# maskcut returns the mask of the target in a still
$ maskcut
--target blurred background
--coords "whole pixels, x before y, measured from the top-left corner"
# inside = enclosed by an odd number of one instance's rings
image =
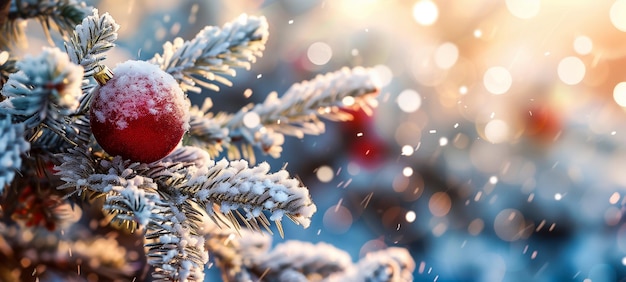
[[[216,110],[235,111],[246,104],[261,102],[270,91],[284,92],[291,84],[346,66],[374,67],[383,86],[374,116],[357,112],[352,123],[327,123],[327,134],[301,139],[287,138],[280,160],[258,154],[258,161],[268,161],[275,170],[285,165],[308,186],[319,209],[309,230],[285,223],[285,239],[274,238],[275,243],[293,239],[314,242],[328,242],[350,253],[354,261],[368,252],[390,246],[408,247],[416,262],[415,281],[626,281],[626,226],[623,218],[626,187],[626,46],[626,0],[337,0],[329,1],[297,0],[165,1],[87,1],[102,12],[109,12],[120,26],[118,45],[106,60],[110,66],[128,59],[148,59],[162,50],[162,44],[177,37],[190,39],[206,25],[221,25],[243,13],[267,16],[271,34],[263,56],[249,71],[239,70],[233,87],[222,87],[222,91],[189,95],[196,103],[211,96]],[[29,48],[38,53],[42,44],[31,41]],[[208,279],[219,279],[215,269],[208,269]],[[32,24],[34,34],[41,27]]]

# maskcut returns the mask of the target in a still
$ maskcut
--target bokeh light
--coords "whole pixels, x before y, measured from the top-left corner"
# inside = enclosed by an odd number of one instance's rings
[[[614,87],[613,94],[613,98],[616,103],[620,106],[622,107],[626,107],[626,82],[620,82]]]
[[[495,119],[488,122],[485,127],[485,135],[486,139],[493,143],[500,143],[505,141],[509,138],[510,132],[508,124],[504,120]]]
[[[411,156],[414,152],[414,150],[412,146],[410,145],[404,145],[401,150],[401,155],[406,156]]]
[[[399,94],[397,98],[397,103],[400,108],[403,112],[411,113],[416,111],[420,108],[422,103],[422,99],[418,92],[414,90],[410,89],[406,89]]]
[[[329,166],[323,165],[325,166],[320,166],[316,171],[316,175],[319,181],[325,183],[329,182],[333,179],[334,175],[334,173],[333,169]]]
[[[483,77],[483,83],[485,87],[490,93],[498,95],[505,93],[509,90],[512,85],[512,77],[509,71],[505,67],[496,66],[488,69],[485,73]]]
[[[336,205],[327,209],[324,214],[323,218],[323,222],[325,229],[335,234],[343,234],[349,230],[353,222],[353,218],[352,214],[349,209],[344,206],[340,205]]]
[[[428,26],[434,24],[437,20],[439,16],[439,10],[436,4],[429,0],[420,0],[414,4],[413,9],[413,17],[417,23],[421,25]]]
[[[445,216],[450,212],[451,206],[451,200],[448,194],[444,192],[435,192],[431,197],[428,203],[429,210],[433,215],[437,217],[441,217]]]
[[[387,86],[392,81],[393,77],[393,73],[391,69],[387,66],[379,64],[379,65],[374,66],[373,69],[376,74],[376,78],[378,83],[381,87]]]
[[[448,42],[442,44],[436,49],[434,57],[435,64],[442,69],[448,69],[452,67],[457,61],[459,56],[459,52],[458,48],[455,44]]]
[[[519,18],[524,19],[528,19],[534,17],[539,13],[541,6],[541,0],[506,0],[505,2],[508,10],[511,14]]]
[[[518,240],[522,238],[523,232],[526,226],[526,222],[523,215],[519,210],[513,209],[504,209],[499,212],[495,218],[494,222],[493,227],[497,236],[501,239],[505,241],[514,241]]]
[[[575,85],[581,82],[585,76],[586,70],[585,64],[577,57],[570,56],[564,58],[559,62],[558,69],[558,75],[561,81],[566,84],[571,85]]]
[[[581,55],[585,55],[590,54],[593,48],[593,43],[590,37],[584,36],[580,35],[582,36],[577,36],[574,41],[574,49],[577,54]]]
[[[616,0],[612,5],[610,9],[610,20],[614,27],[623,32],[626,32],[626,17],[623,16],[626,14],[626,0]]]
[[[318,65],[324,65],[328,63],[332,57],[333,52],[331,47],[327,44],[323,42],[315,42],[309,46],[307,52],[307,56],[311,63]]]

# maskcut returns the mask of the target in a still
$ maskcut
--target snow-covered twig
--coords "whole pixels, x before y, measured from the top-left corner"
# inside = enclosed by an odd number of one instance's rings
[[[208,254],[204,246],[205,242],[198,225],[201,221],[198,213],[190,202],[184,201],[180,197],[174,198],[162,193],[163,201],[159,203],[152,216],[150,222],[147,226],[147,232],[145,236],[147,241],[146,246],[148,250],[148,261],[155,269],[152,275],[153,281],[204,281],[204,266],[208,261]]]
[[[237,74],[234,68],[242,68],[249,69],[251,64],[255,62],[257,57],[261,57],[268,37],[268,25],[265,17],[256,17],[243,14],[235,20],[224,25],[221,29],[213,26],[208,26],[198,33],[195,38],[189,41],[185,41],[181,38],[177,38],[172,42],[166,42],[163,46],[163,55],[157,54],[150,61],[158,65],[180,82],[181,88],[185,91],[199,92],[202,90],[196,84],[208,89],[219,91],[219,87],[213,81],[229,86],[232,85],[227,76],[233,77]]]
[[[76,136],[88,132],[81,132],[81,128],[74,126],[73,122],[76,118],[70,117],[76,110],[79,104],[79,99],[82,94],[80,85],[83,77],[83,68],[69,61],[68,56],[57,48],[45,48],[39,56],[28,56],[16,63],[19,71],[10,75],[7,83],[3,85],[1,92],[6,99],[0,102],[0,113],[11,114],[15,122],[23,123],[28,130],[26,138],[42,147],[54,147],[48,141],[61,138],[70,143],[76,142]]]
[[[228,159],[238,159],[242,157],[249,159],[254,163],[254,154],[251,145],[256,147],[275,158],[280,156],[285,134],[301,138],[306,134],[313,135],[319,135],[325,131],[324,122],[319,118],[324,118],[334,121],[346,121],[352,119],[352,115],[345,110],[362,110],[371,115],[372,108],[377,106],[377,98],[379,87],[375,73],[370,69],[358,67],[352,69],[344,68],[338,71],[320,75],[310,81],[305,81],[292,85],[280,99],[275,91],[269,95],[262,104],[246,107],[234,114],[219,113],[215,115],[208,112],[211,104],[206,104],[200,109],[192,109],[191,127],[187,143],[207,149],[211,155],[215,157],[222,151],[222,146],[229,149]],[[241,139],[245,142],[240,149],[230,142]]]
[[[107,13],[100,16],[97,9],[93,9],[91,15],[83,19],[81,24],[75,26],[70,39],[70,44],[65,45],[66,50],[72,62],[83,66],[86,77],[93,76],[96,72],[100,71],[101,65],[101,61],[105,59],[105,52],[114,47],[114,43],[117,39],[117,31],[119,27],[111,16]]]
[[[329,276],[328,281],[363,281],[382,282],[405,281],[413,281],[413,272],[415,268],[415,262],[407,250],[402,248],[394,247],[389,248],[369,253],[356,264],[346,271]]]
[[[119,27],[111,16],[107,13],[100,16],[97,9],[93,9],[91,15],[83,19],[82,23],[76,26],[69,41],[70,44],[65,43],[65,47],[71,61],[84,67],[84,77],[88,79],[100,73],[111,76],[109,69],[100,63],[105,59],[105,53],[116,45],[114,43],[117,39],[117,32]],[[82,85],[83,95],[80,100],[80,105],[79,112],[84,113],[87,111],[92,97],[94,84],[89,82],[88,80],[84,80]]]
[[[24,140],[23,135],[24,128],[23,124],[12,124],[10,116],[0,116],[0,196],[4,191],[4,187],[11,183],[16,173],[20,168],[22,163],[21,154],[25,153],[30,148],[30,144]]]
[[[218,225],[222,224],[227,228],[233,227],[239,230],[241,221],[249,228],[259,230],[263,228],[271,232],[270,221],[274,222],[280,234],[283,235],[281,219],[286,216],[296,223],[308,227],[310,223],[310,218],[317,208],[311,200],[307,189],[297,180],[289,177],[288,173],[283,170],[273,173],[269,173],[269,166],[266,162],[251,168],[245,160],[227,161],[223,159],[217,162],[213,161],[202,167],[192,166],[181,168],[179,172],[164,171],[146,174],[155,179],[165,187],[172,190],[169,194],[179,193],[190,198],[202,208]],[[265,217],[264,211],[271,213],[269,218]],[[185,181],[180,181],[182,174]]]
[[[218,265],[226,276],[226,280],[239,281],[336,281],[372,281],[379,282],[412,281],[415,262],[406,249],[393,247],[369,253],[357,263],[353,264],[349,254],[329,244],[321,242],[316,244],[298,241],[289,241],[279,244],[274,249],[268,250],[271,243],[268,237],[261,234],[251,234],[243,233],[247,236],[235,237],[230,237],[217,247],[209,245],[218,250]]]

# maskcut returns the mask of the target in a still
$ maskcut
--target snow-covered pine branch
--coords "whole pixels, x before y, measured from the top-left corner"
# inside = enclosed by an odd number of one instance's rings
[[[200,92],[202,89],[195,84],[218,92],[220,87],[213,82],[217,82],[229,86],[233,85],[227,77],[233,77],[237,74],[234,68],[242,68],[249,69],[251,64],[255,62],[257,57],[261,57],[268,37],[268,25],[265,17],[248,16],[243,14],[235,20],[226,24],[221,28],[213,26],[208,26],[198,33],[195,38],[189,41],[185,41],[181,38],[177,38],[172,42],[166,42],[163,46],[163,54],[157,54],[149,61],[158,65],[180,82],[181,88],[185,91]]]
[[[257,256],[250,260],[250,264],[246,265],[247,271],[259,275],[264,275],[263,278],[269,281],[300,281],[305,282],[313,279],[320,280],[329,276],[334,273],[342,272],[349,268],[352,264],[349,254],[329,244],[321,242],[316,244],[305,242],[292,240],[277,245],[274,249],[267,253],[259,253]]]
[[[274,222],[281,236],[283,235],[281,219],[286,216],[295,223],[308,227],[310,223],[310,219],[317,207],[312,202],[307,188],[301,185],[297,179],[289,178],[288,172],[281,170],[275,173],[269,173],[269,165],[264,163],[251,168],[245,160],[229,161],[223,160],[216,162],[212,161],[204,166],[190,166],[182,168],[179,172],[163,171],[147,174],[172,191],[167,193],[171,195],[178,193],[190,198],[201,207],[219,225],[229,228],[240,229],[240,220],[249,228],[257,230],[265,229],[271,232],[270,221]],[[180,174],[185,175],[186,181],[180,181]],[[268,211],[271,215],[268,219],[263,211]]]
[[[15,64],[19,71],[9,75],[9,79],[3,86],[0,92],[6,99],[0,102],[0,113],[11,114],[14,122],[23,123],[27,129],[27,140],[39,147],[54,148],[65,143],[77,143],[77,139],[88,140],[89,131],[85,129],[85,121],[71,116],[77,110],[82,92],[80,85],[83,79],[83,68],[69,61],[68,56],[57,48],[44,48],[41,54],[37,56],[27,56]]]
[[[229,134],[229,129],[223,126],[233,115],[223,112],[214,113],[209,110],[213,106],[211,98],[206,98],[202,106],[193,105],[190,109],[190,128],[188,133],[182,141],[186,145],[205,149],[211,157],[217,157],[223,150],[224,145],[227,149],[231,144],[231,140]]]
[[[117,33],[119,26],[108,13],[99,16],[98,9],[92,9],[91,15],[82,19],[82,23],[75,26],[70,39],[70,44],[65,44],[66,51],[73,63],[83,66],[85,77],[90,77],[102,69],[101,61],[106,58],[104,53],[115,46],[114,42],[117,40]]]
[[[203,223],[202,215],[206,213],[218,225],[227,229],[240,229],[240,221],[253,230],[264,228],[270,232],[270,222],[274,221],[279,232],[283,236],[281,219],[286,216],[298,224],[308,227],[312,215],[316,210],[305,187],[301,186],[298,180],[289,177],[287,172],[283,170],[269,174],[269,165],[264,163],[251,169],[246,161],[210,161],[207,152],[193,147],[180,147],[162,161],[149,164],[132,163],[116,157],[111,160],[102,159],[97,160],[87,148],[70,148],[68,152],[56,155],[61,164],[57,168],[57,173],[65,183],[57,188],[69,190],[67,195],[93,193],[106,196],[104,209],[113,213],[115,220],[129,224],[136,223],[147,228],[147,234],[150,262],[156,269],[153,277],[167,281],[202,280],[202,269],[208,259],[204,245],[202,229]],[[269,218],[265,216],[264,211],[271,213]]]
[[[402,248],[392,247],[369,253],[356,263],[352,263],[349,254],[329,244],[321,242],[316,244],[292,240],[277,245],[270,251],[271,238],[261,233],[244,233],[245,236],[232,236],[224,240],[208,244],[210,251],[216,254],[216,263],[221,269],[226,281],[328,281],[374,281],[378,282],[407,281],[413,281],[412,273],[415,268],[415,262],[408,251]]]
[[[30,147],[30,143],[26,142],[23,136],[24,128],[24,124],[12,124],[10,115],[4,116],[0,115],[0,195],[2,195],[4,191],[4,187],[10,184],[15,176],[15,174],[20,168],[22,163],[21,154],[25,153]]]
[[[413,281],[413,272],[416,266],[414,261],[407,249],[394,247],[389,248],[369,253],[357,263],[344,272],[337,273],[330,276],[326,281],[362,281],[381,282],[404,281]]]
[[[347,108],[356,110],[361,109],[371,115],[372,108],[377,106],[376,98],[378,94],[379,88],[375,74],[371,69],[357,67],[352,69],[346,68],[323,75],[318,75],[315,79],[294,84],[279,99],[276,92],[271,93],[262,104],[255,105],[251,110],[243,109],[232,118],[226,126],[234,130],[246,130],[245,116],[251,113],[258,115],[259,121],[258,128],[264,127],[280,133],[303,138],[305,134],[316,135],[324,132],[324,124],[318,119],[321,117],[335,121],[344,121],[351,120],[352,116],[343,109]]]
[[[205,241],[199,225],[202,221],[201,216],[192,203],[177,195],[169,195],[162,192],[163,201],[159,202],[147,227],[146,240],[148,263],[154,267],[152,278],[156,281],[204,281],[204,267],[209,257],[204,245]]]
[[[193,108],[190,123],[191,128],[186,143],[207,149],[214,158],[222,151],[222,146],[229,149],[228,159],[238,159],[242,157],[249,159],[254,163],[254,153],[250,144],[260,148],[263,152],[276,158],[280,156],[285,134],[302,138],[305,134],[318,135],[325,131],[324,122],[319,118],[324,118],[334,121],[343,121],[352,120],[352,115],[346,109],[356,110],[361,109],[371,115],[372,108],[377,106],[376,98],[380,87],[377,83],[377,78],[371,69],[357,67],[352,69],[346,68],[323,75],[319,75],[314,79],[292,85],[280,99],[275,91],[270,93],[263,103],[247,107],[234,114],[219,113],[215,115],[209,112],[210,103],[206,103],[201,109]],[[230,142],[242,139],[245,143],[241,145],[241,150]]]
[[[80,24],[76,26],[70,38],[69,43],[65,42],[65,47],[71,61],[84,67],[84,77],[87,79],[101,72],[105,72],[109,77],[112,76],[109,69],[100,63],[105,59],[105,52],[114,47],[117,39],[119,26],[108,13],[99,16],[98,9],[92,9],[90,16],[84,18]],[[79,112],[84,113],[88,109],[93,93],[92,89],[95,85],[84,79],[82,87],[83,93],[80,102]]]
[[[8,47],[7,45],[19,43],[23,38],[24,19],[35,19],[39,21],[48,40],[52,43],[50,29],[55,28],[61,35],[66,36],[73,30],[74,26],[82,20],[88,10],[84,3],[71,0],[39,0],[37,1],[11,1],[8,14],[8,20],[0,27],[0,31],[3,35],[0,41],[0,47]]]

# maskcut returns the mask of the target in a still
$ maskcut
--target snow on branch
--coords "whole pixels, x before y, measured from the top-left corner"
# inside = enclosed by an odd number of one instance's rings
[[[180,203],[166,194],[160,194],[164,197],[153,214],[150,222],[147,226],[147,232],[145,237],[148,242],[144,245],[147,249],[148,263],[154,267],[152,278],[156,281],[204,281],[204,266],[208,261],[208,254],[204,247],[205,240],[200,232],[201,228],[197,224],[201,222],[199,214],[189,202],[185,201]]]
[[[77,117],[72,117],[79,105],[79,101],[82,91],[80,86],[83,78],[83,68],[69,61],[68,56],[57,48],[44,48],[41,54],[37,56],[27,56],[16,63],[18,71],[9,75],[9,79],[3,86],[0,93],[6,98],[0,104],[0,113],[11,114],[14,122],[24,123],[27,133],[27,138],[39,147],[53,148],[61,143],[77,143],[77,138],[88,139],[89,131],[84,128],[85,122]]]
[[[371,108],[377,105],[376,99],[379,90],[373,70],[357,67],[352,69],[346,68],[323,75],[319,75],[314,79],[292,85],[280,99],[275,92],[270,94],[262,104],[255,105],[250,111],[243,110],[237,113],[229,122],[227,126],[236,129],[243,129],[245,116],[251,112],[257,114],[260,120],[259,126],[272,129],[277,132],[302,138],[304,134],[317,135],[324,132],[324,125],[317,117],[321,117],[336,121],[345,121],[353,119],[344,109],[348,108],[356,110],[362,109],[371,115]]]
[[[196,84],[208,89],[219,91],[219,87],[213,81],[229,86],[233,85],[227,77],[233,77],[237,74],[234,68],[242,68],[249,69],[252,63],[256,62],[256,57],[261,57],[268,37],[268,25],[265,17],[248,16],[243,14],[235,20],[224,25],[221,29],[214,26],[208,26],[198,33],[195,38],[189,41],[185,41],[181,38],[177,38],[172,42],[166,42],[163,46],[163,54],[156,54],[150,61],[158,65],[180,82],[181,88],[185,91],[199,92],[202,90]]]
[[[413,281],[412,273],[415,268],[415,261],[406,249],[393,247],[369,253],[358,262],[353,264],[348,253],[329,244],[321,242],[316,244],[292,240],[277,245],[270,251],[271,242],[267,236],[246,233],[245,236],[229,238],[220,244],[209,244],[211,251],[217,253],[216,261],[228,281],[367,281],[385,282],[400,281]]]
[[[321,242],[316,244],[305,242],[292,240],[278,245],[270,252],[256,257],[252,260],[253,264],[247,266],[254,273],[265,273],[263,278],[272,281],[309,281],[308,278],[313,277],[323,278],[337,272],[343,272],[352,265],[350,256],[345,252],[329,244]]]
[[[404,281],[413,281],[413,272],[415,268],[415,262],[408,251],[405,248],[391,247],[389,248],[369,253],[356,264],[346,271],[341,273],[334,274],[329,277],[328,281],[364,281],[381,282]]]
[[[279,233],[283,236],[281,219],[285,216],[307,228],[312,215],[316,210],[307,189],[283,170],[269,174],[269,165],[265,163],[251,168],[246,161],[210,161],[207,153],[199,148],[180,147],[163,160],[149,164],[132,163],[117,157],[110,160],[97,158],[87,148],[72,148],[56,157],[61,165],[56,167],[57,173],[65,183],[57,188],[70,190],[67,195],[89,193],[106,196],[104,209],[112,213],[115,221],[121,221],[134,228],[131,222],[147,228],[146,238],[150,262],[155,268],[154,278],[166,281],[202,281],[202,269],[208,258],[204,245],[205,214],[209,216],[218,226],[243,232],[240,221],[253,231],[264,228],[270,232],[270,222],[274,221]],[[267,218],[264,211],[270,212]]]
[[[247,227],[257,230],[264,228],[270,232],[270,221],[274,221],[281,236],[283,235],[281,219],[286,216],[296,223],[308,227],[310,223],[310,218],[316,210],[316,206],[312,202],[307,188],[301,185],[299,181],[293,178],[289,178],[288,172],[281,170],[275,173],[269,173],[270,166],[265,162],[255,167],[249,167],[245,160],[229,161],[224,160],[213,162],[201,167],[192,166],[181,169],[180,173],[185,175],[186,181],[175,183],[170,182],[179,178],[173,177],[168,180],[168,175],[149,174],[153,178],[180,193],[188,197],[201,206],[216,223],[225,227],[239,229],[241,220]],[[264,210],[271,214],[269,218],[265,217]]]
[[[24,128],[23,124],[12,124],[10,115],[3,117],[0,115],[0,191],[0,195],[2,195],[4,191],[4,187],[10,184],[15,176],[15,174],[20,168],[22,163],[21,154],[26,152],[30,148],[30,144],[23,138],[23,134]]]
[[[52,126],[62,117],[70,114],[77,109],[81,92],[80,86],[83,75],[83,69],[69,61],[68,56],[57,48],[45,48],[39,56],[28,56],[17,63],[18,72],[10,75],[8,80],[1,90],[2,95],[8,98],[0,103],[0,108],[13,115],[18,122],[24,122],[27,128],[35,127],[42,123]]]
[[[357,67],[352,69],[346,68],[323,75],[318,75],[315,79],[295,84],[289,88],[280,99],[276,92],[270,93],[263,103],[246,107],[234,114],[219,113],[215,115],[209,112],[210,105],[192,109],[191,126],[187,142],[196,146],[207,149],[212,156],[217,156],[225,146],[229,151],[228,159],[238,159],[242,157],[249,159],[254,163],[254,153],[251,146],[256,146],[263,152],[275,158],[280,156],[285,135],[295,136],[301,139],[305,134],[318,135],[325,131],[324,122],[319,118],[324,118],[335,121],[343,121],[352,120],[352,115],[345,110],[362,110],[371,115],[372,108],[377,106],[376,98],[380,89],[374,70]],[[241,149],[230,143],[234,140],[242,140],[246,143],[241,145]]]
[[[66,50],[72,62],[83,66],[86,77],[90,77],[101,70],[102,66],[100,62],[105,59],[104,53],[115,46],[114,41],[117,40],[117,32],[119,27],[111,16],[107,13],[100,16],[97,9],[92,9],[91,15],[83,19],[81,24],[76,25],[70,39],[70,44],[65,44]]]

